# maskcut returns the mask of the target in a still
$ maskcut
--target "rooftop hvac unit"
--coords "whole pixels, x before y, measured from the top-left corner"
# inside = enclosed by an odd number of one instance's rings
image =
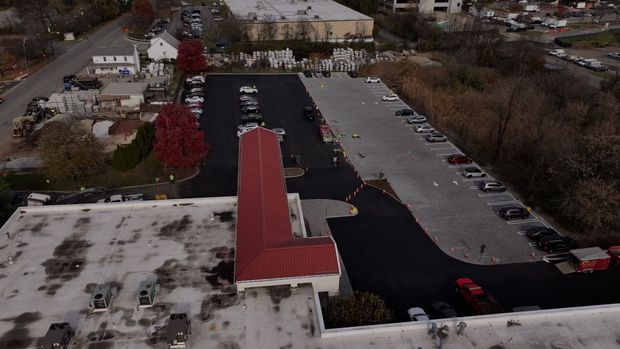
[[[167,327],[167,338],[168,348],[172,349],[175,348],[186,348],[186,344],[190,334],[191,334],[191,328],[190,321],[186,313],[178,313],[170,315],[169,320]]]
[[[157,276],[151,275],[145,280],[140,283],[137,296],[138,306],[142,308],[152,306],[154,302],[154,297],[157,290],[158,280]]]
[[[314,19],[318,19],[321,17],[318,15],[314,15]]]
[[[283,15],[281,16],[280,17],[281,20],[285,20],[287,18]]]
[[[297,15],[306,15],[306,11],[304,10],[298,10],[297,13]]]
[[[98,284],[96,287],[90,302],[90,306],[93,310],[93,312],[102,312],[107,310],[111,304],[112,296],[112,288],[110,283],[105,283],[103,284]]]
[[[52,323],[49,328],[45,336],[42,340],[42,349],[53,349],[66,348],[70,343],[74,335],[74,333],[69,323],[65,322],[63,323]]]

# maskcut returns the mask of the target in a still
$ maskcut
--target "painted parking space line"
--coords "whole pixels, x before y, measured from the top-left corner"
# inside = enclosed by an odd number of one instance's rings
[[[517,202],[519,201],[517,198],[510,194],[507,194],[506,197],[500,196],[493,197],[487,198],[490,200],[487,202],[495,202],[506,201]]]
[[[506,221],[506,224],[513,225],[528,223],[540,222],[540,219],[537,218],[535,219],[518,220],[512,221]]]
[[[455,154],[463,154],[461,153],[457,150],[454,151],[456,152],[447,153],[435,154],[435,156],[449,156]],[[447,162],[446,160],[443,161]]]
[[[520,202],[515,200],[512,200],[508,201],[495,201],[487,202],[487,205],[491,206],[504,205],[510,205],[519,203]]]
[[[457,165],[450,165],[447,167],[452,168],[463,168],[472,166],[472,164],[459,164]],[[459,174],[461,173],[459,172],[458,172]]]
[[[517,231],[516,234],[520,236],[522,236],[526,234],[526,231]]]
[[[464,178],[460,180],[463,182],[467,182],[480,181],[480,179],[478,178]]]
[[[535,247],[538,245],[534,242],[528,242],[528,245],[531,247]]]
[[[470,186],[469,189],[475,190],[479,190],[479,186]]]
[[[445,148],[429,148],[429,150],[433,151],[437,151],[450,150],[454,148],[447,148],[443,147]]]
[[[492,197],[499,196],[512,195],[509,193],[502,192],[504,193],[490,193],[478,194],[479,197]]]

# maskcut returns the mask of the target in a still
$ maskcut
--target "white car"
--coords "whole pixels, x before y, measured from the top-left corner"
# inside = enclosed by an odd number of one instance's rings
[[[190,110],[191,113],[200,115],[203,114],[203,109],[199,108],[194,108]]]
[[[252,96],[245,95],[243,95],[239,97],[239,102],[249,101],[253,101],[258,102],[257,98]]]
[[[423,309],[419,307],[413,307],[409,309],[408,308],[407,312],[411,321],[430,321],[430,319]]]
[[[241,88],[240,86],[239,92],[245,94],[257,94],[258,92],[258,91],[255,87],[247,86],[242,86]]]
[[[200,75],[197,75],[186,79],[186,82],[199,81],[203,83],[205,82],[205,80],[204,76]]]
[[[259,127],[257,124],[253,123],[251,124],[247,124],[243,126],[240,126],[237,132],[237,136],[239,137],[243,134]]]
[[[379,83],[382,81],[377,77],[367,77],[365,81],[367,83]]]
[[[216,22],[219,22],[224,20],[224,18],[220,16],[214,16],[213,20]]]
[[[407,119],[407,123],[410,124],[422,124],[427,122],[427,118],[426,117],[421,115],[416,115],[418,116],[414,116]]]
[[[399,97],[395,94],[387,94],[389,95],[382,96],[381,100],[384,101],[398,101],[399,99]]]
[[[475,167],[468,167],[464,169],[462,173],[463,175],[464,176],[468,178],[479,177],[485,177],[486,175],[486,173],[479,168]]]
[[[419,125],[415,128],[415,132],[420,133],[430,133],[436,131],[428,124],[421,124],[423,125]]]
[[[192,96],[194,97],[189,97],[185,99],[185,103],[187,104],[194,103],[198,103],[198,102],[202,103],[204,102],[204,98],[199,96]]]
[[[191,89],[190,88],[189,93],[200,92],[204,92],[204,89],[200,87],[196,87]]]

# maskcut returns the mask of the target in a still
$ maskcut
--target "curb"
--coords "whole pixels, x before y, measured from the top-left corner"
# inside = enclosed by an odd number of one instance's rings
[[[144,184],[131,186],[117,187],[106,188],[106,190],[118,190],[127,189],[142,188],[151,187],[159,185],[173,184],[178,183],[182,183],[186,181],[190,180],[194,178],[199,174],[200,174],[200,170],[197,166],[195,169],[195,173],[191,175],[190,176],[174,182],[158,183]]]

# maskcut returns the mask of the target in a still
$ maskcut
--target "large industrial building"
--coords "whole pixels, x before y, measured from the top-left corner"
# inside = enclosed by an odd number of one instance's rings
[[[340,42],[344,41],[359,40],[372,41],[374,19],[331,0],[312,0],[308,1],[282,0],[224,0],[235,18],[243,24],[249,40],[253,41],[272,40],[305,39],[320,41]]]

